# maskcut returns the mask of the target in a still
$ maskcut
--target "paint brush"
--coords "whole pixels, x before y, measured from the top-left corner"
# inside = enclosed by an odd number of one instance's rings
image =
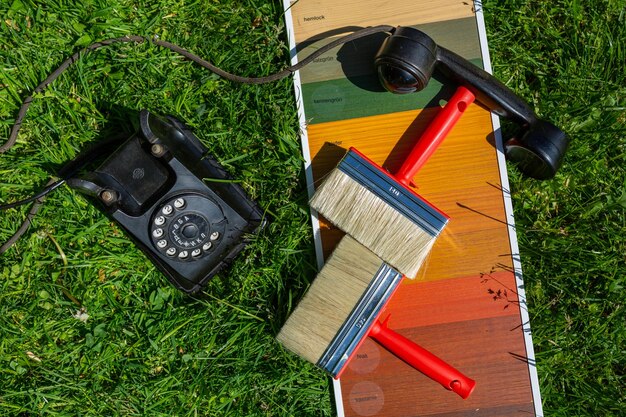
[[[394,177],[355,149],[350,149],[317,190],[310,202],[311,206],[337,227],[350,235],[408,278],[414,278],[438,236],[448,222],[448,217],[411,189],[412,178],[437,148],[475,98],[469,90],[460,86],[444,107],[440,110],[416,143],[401,167]]]
[[[463,398],[468,398],[476,382],[467,377],[453,367],[418,345],[387,328],[388,319],[381,323],[378,318],[383,308],[403,278],[402,274],[385,263],[376,255],[347,234],[337,246],[305,295],[279,332],[276,339],[288,349],[328,372],[335,378],[339,377],[347,364],[365,338],[371,337],[395,355],[447,389],[455,392]]]

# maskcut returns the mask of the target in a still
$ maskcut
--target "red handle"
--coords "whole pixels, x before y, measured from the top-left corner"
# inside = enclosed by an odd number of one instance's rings
[[[434,152],[456,123],[469,105],[474,101],[475,97],[473,93],[463,86],[459,86],[453,96],[447,103],[438,113],[420,137],[407,158],[399,170],[394,176],[398,181],[405,185],[410,185],[414,176]]]
[[[445,388],[453,391],[465,399],[471,394],[475,386],[475,381],[462,374],[456,369],[417,344],[391,330],[387,326],[388,319],[381,323],[376,319],[370,330],[369,335],[371,337],[395,355],[406,362],[410,365],[430,378],[439,383]]]

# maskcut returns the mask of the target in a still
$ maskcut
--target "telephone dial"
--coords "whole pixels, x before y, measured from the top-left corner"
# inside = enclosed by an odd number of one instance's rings
[[[207,149],[185,125],[173,117],[162,118],[143,109],[139,115],[139,129],[127,139],[94,170],[68,179],[66,184],[99,202],[104,211],[121,225],[141,249],[178,289],[190,294],[197,293],[209,279],[230,262],[245,246],[245,236],[262,228],[265,222],[261,211],[240,186],[229,181],[230,177],[214,158],[206,155]]]

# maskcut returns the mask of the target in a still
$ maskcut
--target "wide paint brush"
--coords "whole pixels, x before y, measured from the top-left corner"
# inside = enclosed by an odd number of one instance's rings
[[[387,328],[387,320],[380,322],[378,318],[383,308],[403,278],[402,274],[385,263],[376,255],[346,234],[337,246],[305,295],[278,334],[276,339],[290,350],[328,372],[335,378],[339,378],[346,365],[367,336],[371,337],[395,355],[447,389],[455,392],[463,398],[467,398],[474,388],[475,382],[445,362],[408,339]]]
[[[317,190],[310,202],[311,206],[337,227],[350,235],[408,278],[414,278],[436,239],[447,223],[448,217],[411,189],[412,178],[437,148],[467,108],[474,100],[474,94],[461,85],[438,113],[419,139],[395,176],[388,173],[354,148],[350,149]]]

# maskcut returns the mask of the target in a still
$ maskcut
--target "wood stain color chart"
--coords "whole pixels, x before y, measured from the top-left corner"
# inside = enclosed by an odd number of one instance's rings
[[[414,179],[420,195],[447,214],[451,219],[417,278],[413,281],[405,279],[381,314],[381,319],[390,316],[389,327],[441,357],[477,382],[476,390],[466,401],[430,380],[369,339],[364,342],[335,386],[335,398],[338,416],[435,417],[470,416],[542,416],[542,410],[520,266],[504,159],[497,130],[499,120],[476,104],[472,104],[443,143]],[[294,78],[302,130],[302,140],[310,194],[351,145],[391,172],[397,169],[413,144],[445,99],[450,97],[456,86],[434,78],[424,91],[407,95],[396,95],[383,91],[375,74],[373,59],[385,34],[372,36],[331,50],[297,73]],[[458,0],[343,0],[283,0],[294,62],[332,40],[363,27],[378,25],[413,26],[425,32],[441,45],[456,52],[477,65],[490,69],[485,31],[479,4]],[[323,219],[312,216],[320,265],[342,235]]]

